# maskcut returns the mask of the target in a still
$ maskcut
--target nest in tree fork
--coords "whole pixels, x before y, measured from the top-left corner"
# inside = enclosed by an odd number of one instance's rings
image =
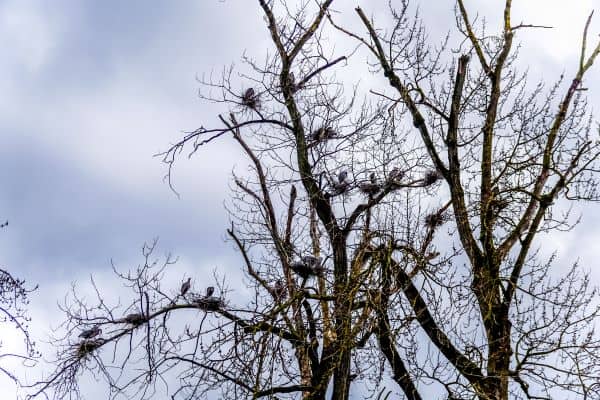
[[[215,311],[221,308],[225,305],[223,300],[221,298],[209,296],[210,297],[200,297],[196,298],[193,302],[197,307],[205,311]]]
[[[77,345],[77,358],[83,358],[90,354],[100,347],[105,343],[104,339],[99,338],[97,339],[92,339],[84,340]]]
[[[442,178],[442,177],[441,173],[437,170],[433,170],[426,172],[422,180],[424,185],[428,186],[432,185]]]

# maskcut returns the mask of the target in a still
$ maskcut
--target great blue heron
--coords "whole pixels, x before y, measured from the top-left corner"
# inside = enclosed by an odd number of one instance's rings
[[[378,182],[377,176],[375,172],[371,172],[369,176],[371,185],[372,184],[377,186]]]
[[[214,292],[215,288],[212,286],[210,286],[206,288],[206,296],[204,297],[208,297],[207,298],[212,296]]]
[[[314,131],[313,131],[310,137],[313,141],[320,142],[328,140],[333,138],[336,136],[336,132],[333,128],[329,127],[321,127]]]
[[[191,278],[189,278],[181,285],[180,294],[181,296],[185,296],[185,295],[189,290],[191,287]]]
[[[98,326],[95,326],[91,328],[83,331],[78,336],[84,339],[90,339],[99,335],[103,332],[102,331]]]
[[[329,194],[333,196],[341,194],[345,192],[350,188],[350,184],[347,180],[348,174],[348,170],[343,170],[338,173],[337,178],[332,178],[332,184],[333,192]]]
[[[255,90],[252,88],[248,88],[244,93],[243,97],[246,98],[251,98],[255,96]]]
[[[397,183],[399,181],[403,178],[405,173],[400,169],[396,167],[389,172],[388,177],[388,181],[393,183]]]
[[[242,104],[251,109],[256,110],[259,108],[260,102],[259,96],[255,91],[253,88],[247,88],[249,89],[245,90],[241,97],[242,103]]]

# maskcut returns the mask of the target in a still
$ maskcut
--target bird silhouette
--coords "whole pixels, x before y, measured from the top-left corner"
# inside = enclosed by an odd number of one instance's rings
[[[336,132],[333,128],[329,127],[321,127],[316,130],[312,132],[311,137],[312,140],[316,142],[320,142],[328,140],[333,138],[336,136]]]
[[[337,178],[331,178],[332,182],[331,187],[332,185],[333,191],[328,195],[333,196],[337,195],[347,192],[351,184],[347,180],[348,174],[348,170],[343,170],[338,173]]]
[[[364,181],[358,185],[360,191],[363,193],[371,196],[376,194],[381,190],[381,186],[379,185],[377,176],[375,172],[371,172],[369,175],[369,179],[368,181]]]
[[[395,167],[389,172],[388,177],[388,181],[393,182],[397,182],[401,180],[404,176],[404,171],[400,170],[399,168]]]
[[[103,332],[102,331],[99,327],[95,326],[91,328],[83,331],[78,336],[84,339],[89,339],[97,336],[101,334]]]
[[[180,294],[181,296],[185,296],[185,295],[189,290],[191,287],[191,278],[189,278],[181,285]]]
[[[248,88],[244,93],[243,97],[246,98],[251,98],[255,96],[255,90],[252,88]]]
[[[214,292],[215,288],[212,286],[210,286],[206,288],[206,296],[204,297],[208,297],[207,298],[212,296]]]
[[[247,88],[249,89],[245,90],[241,97],[242,103],[242,104],[251,109],[257,110],[258,109],[260,105],[260,101],[259,96],[255,91],[253,88]]]
[[[374,185],[377,185],[378,183],[377,176],[375,172],[371,172],[369,178],[370,176],[370,183]]]

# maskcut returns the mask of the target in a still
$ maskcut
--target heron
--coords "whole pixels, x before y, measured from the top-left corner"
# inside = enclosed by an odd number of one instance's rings
[[[206,288],[206,295],[205,297],[207,298],[212,296],[214,292],[215,288],[212,286],[210,286]]]
[[[251,87],[245,91],[243,96],[245,99],[249,99],[254,97],[255,95],[255,90]]]
[[[327,140],[332,138],[336,136],[336,133],[334,129],[330,127],[321,127],[314,131],[311,135],[311,139],[314,141],[319,142]]]
[[[241,95],[242,104],[248,107],[249,108],[256,110],[259,108],[259,96],[255,91],[253,88],[249,88]]]
[[[350,184],[347,180],[348,175],[348,171],[347,170],[343,170],[338,173],[337,178],[338,179],[332,178],[332,181],[333,193],[330,194],[334,196],[341,194],[345,192],[349,189]]]
[[[91,328],[83,331],[78,336],[84,339],[90,339],[99,335],[103,332],[102,331],[98,326],[95,326]]]
[[[399,168],[395,167],[390,172],[388,176],[388,180],[393,182],[401,180],[404,176],[404,171],[400,170]]]
[[[191,277],[181,285],[180,294],[181,296],[185,296],[185,295],[189,290],[191,287]]]
[[[377,185],[378,183],[377,176],[375,172],[371,172],[370,175],[370,183],[374,185]]]

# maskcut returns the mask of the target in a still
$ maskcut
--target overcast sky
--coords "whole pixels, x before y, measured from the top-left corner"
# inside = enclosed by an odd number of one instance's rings
[[[227,197],[231,169],[243,164],[231,143],[221,142],[178,165],[173,176],[179,199],[163,180],[167,168],[154,155],[182,136],[182,132],[212,121],[220,108],[199,101],[196,77],[240,60],[241,53],[260,54],[270,42],[256,1],[244,0],[147,1],[0,0],[0,212],[0,219],[9,219],[9,227],[0,231],[0,265],[40,288],[31,298],[32,331],[40,341],[61,318],[57,306],[74,281],[84,286],[92,274],[109,287],[111,280],[110,260],[124,269],[139,264],[141,244],[159,236],[159,253],[171,252],[181,260],[173,269],[198,281],[216,268],[234,277],[240,265],[235,253],[222,241],[228,219],[222,203]],[[583,23],[599,0],[514,0],[513,21],[554,26],[554,30],[523,31],[524,57],[534,78],[555,79],[562,71],[574,72]],[[583,223],[574,231],[549,240],[547,248],[559,250],[559,261],[566,265],[578,259],[591,270],[600,254],[598,247],[600,208],[592,206],[579,207],[584,214]],[[432,37],[453,28],[453,0],[420,1],[425,19],[432,24]],[[587,79],[592,108],[600,109],[600,66],[596,66]],[[350,9],[358,3],[369,13],[384,10],[387,0],[339,1]],[[497,13],[498,0],[475,1],[467,2],[491,19]],[[0,393],[14,393],[14,387],[0,376]],[[600,14],[593,23],[593,33],[600,31]],[[7,348],[11,346],[12,337],[2,330]],[[593,271],[594,283],[600,285],[600,273]],[[339,18],[356,20],[350,11]]]

